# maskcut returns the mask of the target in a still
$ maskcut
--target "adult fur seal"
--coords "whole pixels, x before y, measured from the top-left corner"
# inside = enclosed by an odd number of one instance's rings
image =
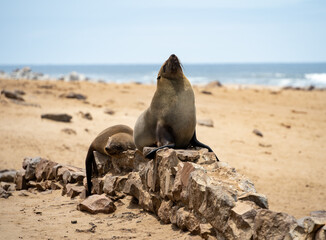
[[[89,148],[88,151],[85,162],[86,167],[87,187],[88,188],[87,192],[87,196],[91,195],[92,183],[91,181],[92,177],[93,167],[95,172],[97,175],[97,169],[94,157],[93,151],[99,152],[105,155],[114,155],[120,153],[129,149],[136,149],[133,139],[133,130],[129,127],[125,125],[115,125],[104,130],[94,139]]]
[[[134,141],[137,148],[142,151],[144,147],[158,147],[145,156],[149,158],[153,158],[157,150],[165,147],[176,148],[186,148],[190,146],[195,146],[207,148],[212,153],[212,148],[200,142],[196,138],[196,134],[195,130],[196,124],[196,114],[194,93],[191,84],[184,74],[179,60],[176,55],[172,54],[162,66],[158,74],[157,81],[157,88],[149,108],[140,115],[135,125],[134,132]]]

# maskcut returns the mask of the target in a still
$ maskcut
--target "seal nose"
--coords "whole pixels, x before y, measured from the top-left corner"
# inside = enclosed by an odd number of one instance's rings
[[[174,58],[177,56],[174,54],[173,54],[169,57]]]

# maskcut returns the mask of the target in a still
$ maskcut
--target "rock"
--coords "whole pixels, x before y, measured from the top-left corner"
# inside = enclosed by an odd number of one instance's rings
[[[67,76],[63,78],[67,81],[80,81],[85,80],[85,76],[82,74],[77,73],[77,72],[74,71],[72,72]]]
[[[175,168],[176,168],[179,162],[178,157],[177,159],[176,152],[172,149],[164,149],[158,151],[154,160],[154,165],[159,165],[157,166],[157,170],[156,172],[154,168],[154,174],[157,173],[157,176],[154,176],[154,182],[156,177],[157,180],[158,178],[159,188],[159,193],[161,198],[164,199],[166,198],[171,199],[173,198],[173,193],[172,193],[176,172]]]
[[[34,180],[35,178],[36,169],[37,165],[42,159],[41,157],[29,158],[31,157],[26,157],[23,162],[23,168],[26,169],[25,175],[25,179],[28,180]]]
[[[61,130],[63,132],[69,135],[76,135],[77,134],[76,131],[70,128],[65,128]]]
[[[209,83],[204,87],[207,88],[222,87],[223,86],[220,81],[216,80],[217,81],[213,81]]]
[[[175,150],[178,158],[179,160],[189,162],[197,162],[200,157],[200,155],[199,151],[195,150]]]
[[[104,176],[106,173],[110,172],[109,171],[112,167],[110,163],[110,159],[111,157],[107,155],[105,155],[96,151],[93,151],[93,153],[97,170],[98,176]]]
[[[84,113],[80,111],[79,113],[81,117],[88,120],[92,120],[93,119],[91,114],[89,112],[85,113]]]
[[[85,95],[77,93],[71,92],[69,93],[60,95],[60,97],[62,97],[72,99],[82,100],[86,100],[87,98]]]
[[[235,207],[231,209],[230,215],[229,219],[227,223],[227,227],[225,233],[227,239],[252,239],[254,231],[254,220],[257,213],[256,209],[254,208],[252,203],[238,202],[236,202]]]
[[[183,208],[179,208],[176,212],[176,225],[181,229],[185,231],[188,230],[193,234],[198,234],[200,231],[200,226],[199,228],[200,223],[196,217],[191,213]]]
[[[166,224],[170,223],[171,213],[171,209],[173,205],[173,203],[170,199],[169,201],[162,201],[162,202],[159,209],[158,210],[158,216],[162,222]]]
[[[111,115],[115,114],[115,111],[111,109],[106,109],[105,108],[104,113]]]
[[[212,95],[212,92],[206,90],[202,90],[201,93],[208,95]]]
[[[52,181],[50,186],[51,188],[51,190],[58,190],[62,188],[60,184],[59,184],[54,181]]]
[[[200,236],[204,239],[214,238],[212,237],[214,234],[214,230],[211,225],[212,224],[201,224],[199,225],[200,231]]]
[[[16,186],[16,190],[22,190],[27,189],[27,183],[25,178],[25,174],[26,170],[24,169],[20,169],[22,170],[17,171],[16,176],[16,182],[15,180]]]
[[[15,90],[14,93],[18,95],[25,95],[26,93],[22,90]]]
[[[324,226],[318,230],[315,235],[315,240],[326,240],[326,226]]]
[[[65,185],[62,191],[62,196],[66,195],[71,198],[75,198],[77,196],[82,195],[85,190],[84,186],[76,184],[70,184],[70,183]]]
[[[100,195],[103,193],[104,178],[93,178],[92,181],[93,186],[92,190],[92,194],[93,193]]]
[[[304,233],[305,233],[307,238],[309,239],[313,239],[313,237],[317,231],[319,229],[324,226],[326,222],[326,218],[314,217],[308,216],[297,220],[298,226],[302,228]],[[302,233],[302,230],[301,231]]]
[[[114,212],[116,210],[116,206],[114,205],[113,201],[108,198],[104,195],[92,195],[90,196],[78,205],[77,209],[81,211],[86,211],[93,214],[102,213],[106,213],[106,214]]]
[[[59,175],[61,171],[63,171],[62,175],[62,179],[64,183],[64,184],[71,183],[78,183],[82,184],[83,180],[86,176],[85,172],[79,171],[70,170],[70,169],[65,170],[66,168],[64,167],[60,169],[59,170]]]
[[[235,200],[231,194],[231,193],[222,188],[221,186],[217,185],[210,184],[210,179],[205,175],[203,171],[199,171],[197,170],[191,174],[189,181],[188,189],[189,209],[193,208],[195,212],[197,212],[203,216],[210,224],[220,232],[224,232],[225,230],[226,224],[230,214],[231,209],[235,206]]]
[[[16,185],[15,183],[1,182],[0,181],[0,185],[5,191],[12,192],[16,190]]]
[[[0,186],[0,198],[5,198],[6,199],[10,197],[11,195],[12,197],[12,193],[9,192],[5,190]]]
[[[42,120],[43,118],[55,121],[64,122],[70,122],[72,118],[72,116],[67,114],[42,114],[41,116]]]
[[[326,222],[326,211],[324,210],[317,210],[319,211],[314,211],[310,213],[310,216],[313,217],[325,219]]]
[[[247,201],[251,201],[258,205],[260,207],[266,209],[268,209],[268,201],[266,196],[262,194],[254,193],[250,193],[252,192],[239,196],[239,200]]]
[[[35,188],[39,191],[46,191],[46,190],[51,188],[51,183],[47,181],[43,181],[41,182],[37,182],[35,187],[37,187]]]
[[[24,99],[22,97],[15,93],[10,91],[4,90],[2,90],[1,93],[2,94],[7,98],[12,99],[18,101],[24,101]]]
[[[38,184],[34,181],[31,180],[27,182],[27,186],[30,191],[29,187],[30,188],[36,188],[36,184]]]
[[[263,137],[263,135],[259,130],[255,129],[253,131],[254,134],[260,137]]]
[[[145,160],[144,156],[138,151],[136,150],[128,150],[122,152],[118,154],[112,155],[110,157],[110,161],[112,165],[112,171],[117,174],[126,173],[133,171],[138,171],[142,168],[143,164],[147,163],[148,160]]]
[[[57,163],[46,159],[41,159],[37,165],[35,171],[35,176],[37,181],[48,180],[53,180],[55,177],[53,171],[52,172],[53,167],[57,165]]]
[[[117,193],[118,192],[122,192],[126,182],[128,180],[128,176],[126,175],[118,176],[114,176],[110,173],[105,176],[104,181],[103,188],[103,192],[111,196],[115,196]]]
[[[55,177],[55,178],[57,181],[62,180],[66,182],[67,183],[76,183],[74,182],[82,183],[84,178],[85,178],[86,173],[85,175],[84,169],[79,168],[67,165],[63,165],[57,164],[52,168],[52,172]],[[65,178],[66,179],[63,179],[63,175],[65,174]],[[66,173],[64,172],[68,171],[68,173],[64,174]]]
[[[122,192],[126,194],[130,195],[134,197],[138,200],[139,205],[146,210],[154,213],[158,210],[160,203],[156,195],[151,195],[151,194],[145,190],[142,184],[140,176],[138,172],[132,172],[128,174],[128,178],[126,181]]]
[[[0,182],[15,182],[16,175],[17,171],[15,170],[10,170],[6,169],[4,170],[0,170]]]
[[[209,119],[199,119],[198,121],[197,119],[197,124],[203,126],[210,127],[214,127],[214,125],[213,120]]]
[[[257,211],[257,214],[254,220],[254,233],[253,238],[254,240],[267,239],[284,239],[289,236],[290,232],[297,224],[295,218],[285,213],[275,212],[265,209],[261,209]]]

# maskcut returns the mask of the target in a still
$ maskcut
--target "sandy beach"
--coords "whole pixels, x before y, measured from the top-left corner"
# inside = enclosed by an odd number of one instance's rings
[[[308,215],[312,211],[326,209],[326,91],[317,90],[309,91],[285,90],[274,88],[232,86],[207,88],[203,86],[193,86],[196,98],[197,120],[213,120],[214,127],[197,125],[197,136],[199,140],[211,146],[220,160],[226,162],[253,181],[258,192],[268,196],[270,210],[288,213],[298,218]],[[24,157],[40,156],[58,162],[83,167],[88,146],[99,132],[108,127],[117,124],[125,124],[133,128],[138,116],[148,107],[155,90],[156,85],[128,84],[113,84],[85,82],[41,81],[1,79],[0,89],[25,91],[24,102],[12,101],[1,94],[0,103],[0,169],[20,169]],[[81,225],[74,228],[89,228],[89,222],[99,221],[114,229],[120,229],[114,224],[122,224],[111,220],[105,215],[94,216],[76,211],[75,204],[77,200],[72,201],[58,193],[44,194],[36,193],[27,198],[16,193],[8,199],[0,199],[0,232],[16,239],[23,235],[32,238],[35,228],[46,230],[49,224],[53,224],[61,229],[65,228],[63,221],[68,223],[76,217]],[[133,230],[136,238],[145,239],[146,234],[156,239],[165,239],[175,233],[174,239],[183,239],[187,234],[174,229],[170,226],[162,225],[157,221],[153,231]],[[42,113],[66,113],[73,116],[71,123],[57,122],[41,118]],[[53,238],[82,239],[80,233],[67,228],[67,232],[61,235],[51,234],[46,237]],[[68,99],[61,96],[71,92],[87,95],[87,100]],[[41,220],[31,209],[36,207],[42,208],[44,212],[52,217]],[[156,221],[154,216],[144,216],[141,229],[145,229]],[[63,209],[59,207],[45,208],[53,204],[66,204]],[[82,116],[86,113],[91,113],[92,121]],[[255,129],[263,133],[262,137],[252,133]],[[119,211],[140,211],[139,209],[127,208]],[[130,226],[125,229],[135,229],[135,225]],[[24,213],[29,220],[23,218]],[[59,216],[65,211],[65,216]],[[16,235],[9,235],[15,231]]]

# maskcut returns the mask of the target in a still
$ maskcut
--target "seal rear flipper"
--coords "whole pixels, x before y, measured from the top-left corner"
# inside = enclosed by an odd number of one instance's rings
[[[194,147],[198,147],[207,148],[209,152],[213,152],[213,151],[208,145],[204,144],[197,140],[196,135],[196,131],[195,131],[193,136],[190,142],[190,146],[191,145]],[[214,154],[215,156],[217,161],[219,161],[219,160],[215,153]]]
[[[175,144],[170,144],[166,145],[159,147],[155,149],[154,149],[147,154],[146,155],[145,157],[149,159],[154,159],[156,152],[159,150],[167,147],[168,148],[175,148]]]
[[[85,162],[86,172],[87,183],[87,187],[86,196],[90,196],[91,195],[92,183],[92,168],[94,165],[95,160],[94,158],[93,149],[91,148],[89,148]]]

